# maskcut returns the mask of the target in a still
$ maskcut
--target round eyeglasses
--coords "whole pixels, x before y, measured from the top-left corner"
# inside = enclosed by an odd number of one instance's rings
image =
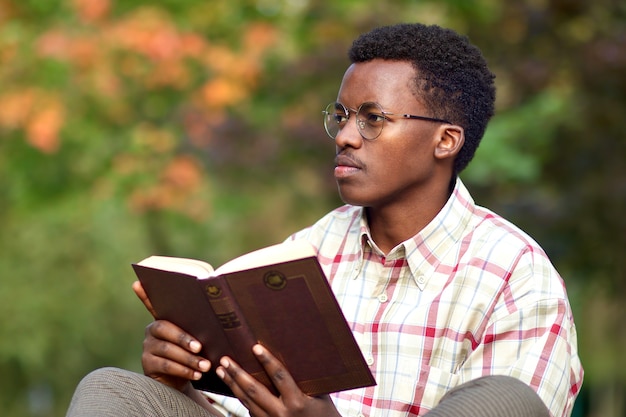
[[[421,120],[441,123],[452,124],[448,121],[442,119],[406,114],[400,114],[383,111],[382,107],[378,104],[373,102],[366,102],[361,104],[358,109],[351,109],[338,102],[333,102],[328,105],[323,112],[324,116],[324,126],[326,131],[330,138],[335,139],[340,130],[345,126],[350,117],[350,111],[356,115],[355,122],[360,135],[367,140],[375,140],[381,133],[388,116],[396,116],[407,119]]]

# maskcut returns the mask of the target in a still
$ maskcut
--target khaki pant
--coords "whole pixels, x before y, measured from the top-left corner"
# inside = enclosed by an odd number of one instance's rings
[[[145,417],[181,417],[185,416],[206,417],[213,417],[209,412],[182,393],[148,377],[116,368],[104,368],[95,371],[86,376],[78,386],[67,413],[67,417]],[[445,395],[437,406],[425,416],[429,417],[549,417],[548,410],[535,392],[519,380],[505,376],[489,376],[474,380],[456,387]]]

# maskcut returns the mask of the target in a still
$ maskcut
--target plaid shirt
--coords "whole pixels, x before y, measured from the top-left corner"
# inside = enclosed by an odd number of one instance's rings
[[[457,180],[452,196],[437,216],[417,235],[399,245],[386,255],[379,250],[371,237],[362,208],[347,205],[332,211],[314,225],[291,237],[308,239],[317,247],[319,259],[358,343],[377,381],[377,386],[332,394],[334,402],[342,416],[420,416],[434,407],[449,389],[482,375],[497,374],[511,375],[525,382],[537,391],[554,416],[569,416],[582,383],[583,371],[577,354],[576,331],[562,280],[539,245],[518,228],[486,209],[476,206],[461,181]]]

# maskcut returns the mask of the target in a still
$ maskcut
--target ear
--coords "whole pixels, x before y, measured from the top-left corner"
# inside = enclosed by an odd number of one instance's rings
[[[443,160],[449,158],[453,160],[459,152],[464,143],[464,130],[461,126],[448,124],[444,124],[439,128],[437,141],[434,154],[435,158]]]

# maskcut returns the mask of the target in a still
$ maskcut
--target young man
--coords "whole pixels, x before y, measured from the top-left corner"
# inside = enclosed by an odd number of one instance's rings
[[[372,30],[355,41],[349,53],[352,63],[344,75],[336,101],[325,108],[325,128],[336,144],[335,178],[345,206],[332,211],[315,224],[291,237],[311,241],[346,317],[379,385],[315,398],[303,395],[279,361],[259,345],[254,350],[282,395],[275,397],[228,358],[212,364],[197,355],[200,343],[169,322],[155,321],[147,329],[142,362],[146,377],[115,369],[99,370],[83,379],[67,415],[205,415],[227,413],[257,416],[437,416],[569,416],[584,375],[577,354],[576,333],[563,282],[540,247],[522,231],[490,211],[475,205],[457,174],[470,162],[493,112],[495,93],[492,76],[479,50],[453,31],[419,24],[404,24]],[[209,398],[192,388],[190,381],[213,366],[239,399]],[[149,310],[150,303],[138,282],[133,288]]]

